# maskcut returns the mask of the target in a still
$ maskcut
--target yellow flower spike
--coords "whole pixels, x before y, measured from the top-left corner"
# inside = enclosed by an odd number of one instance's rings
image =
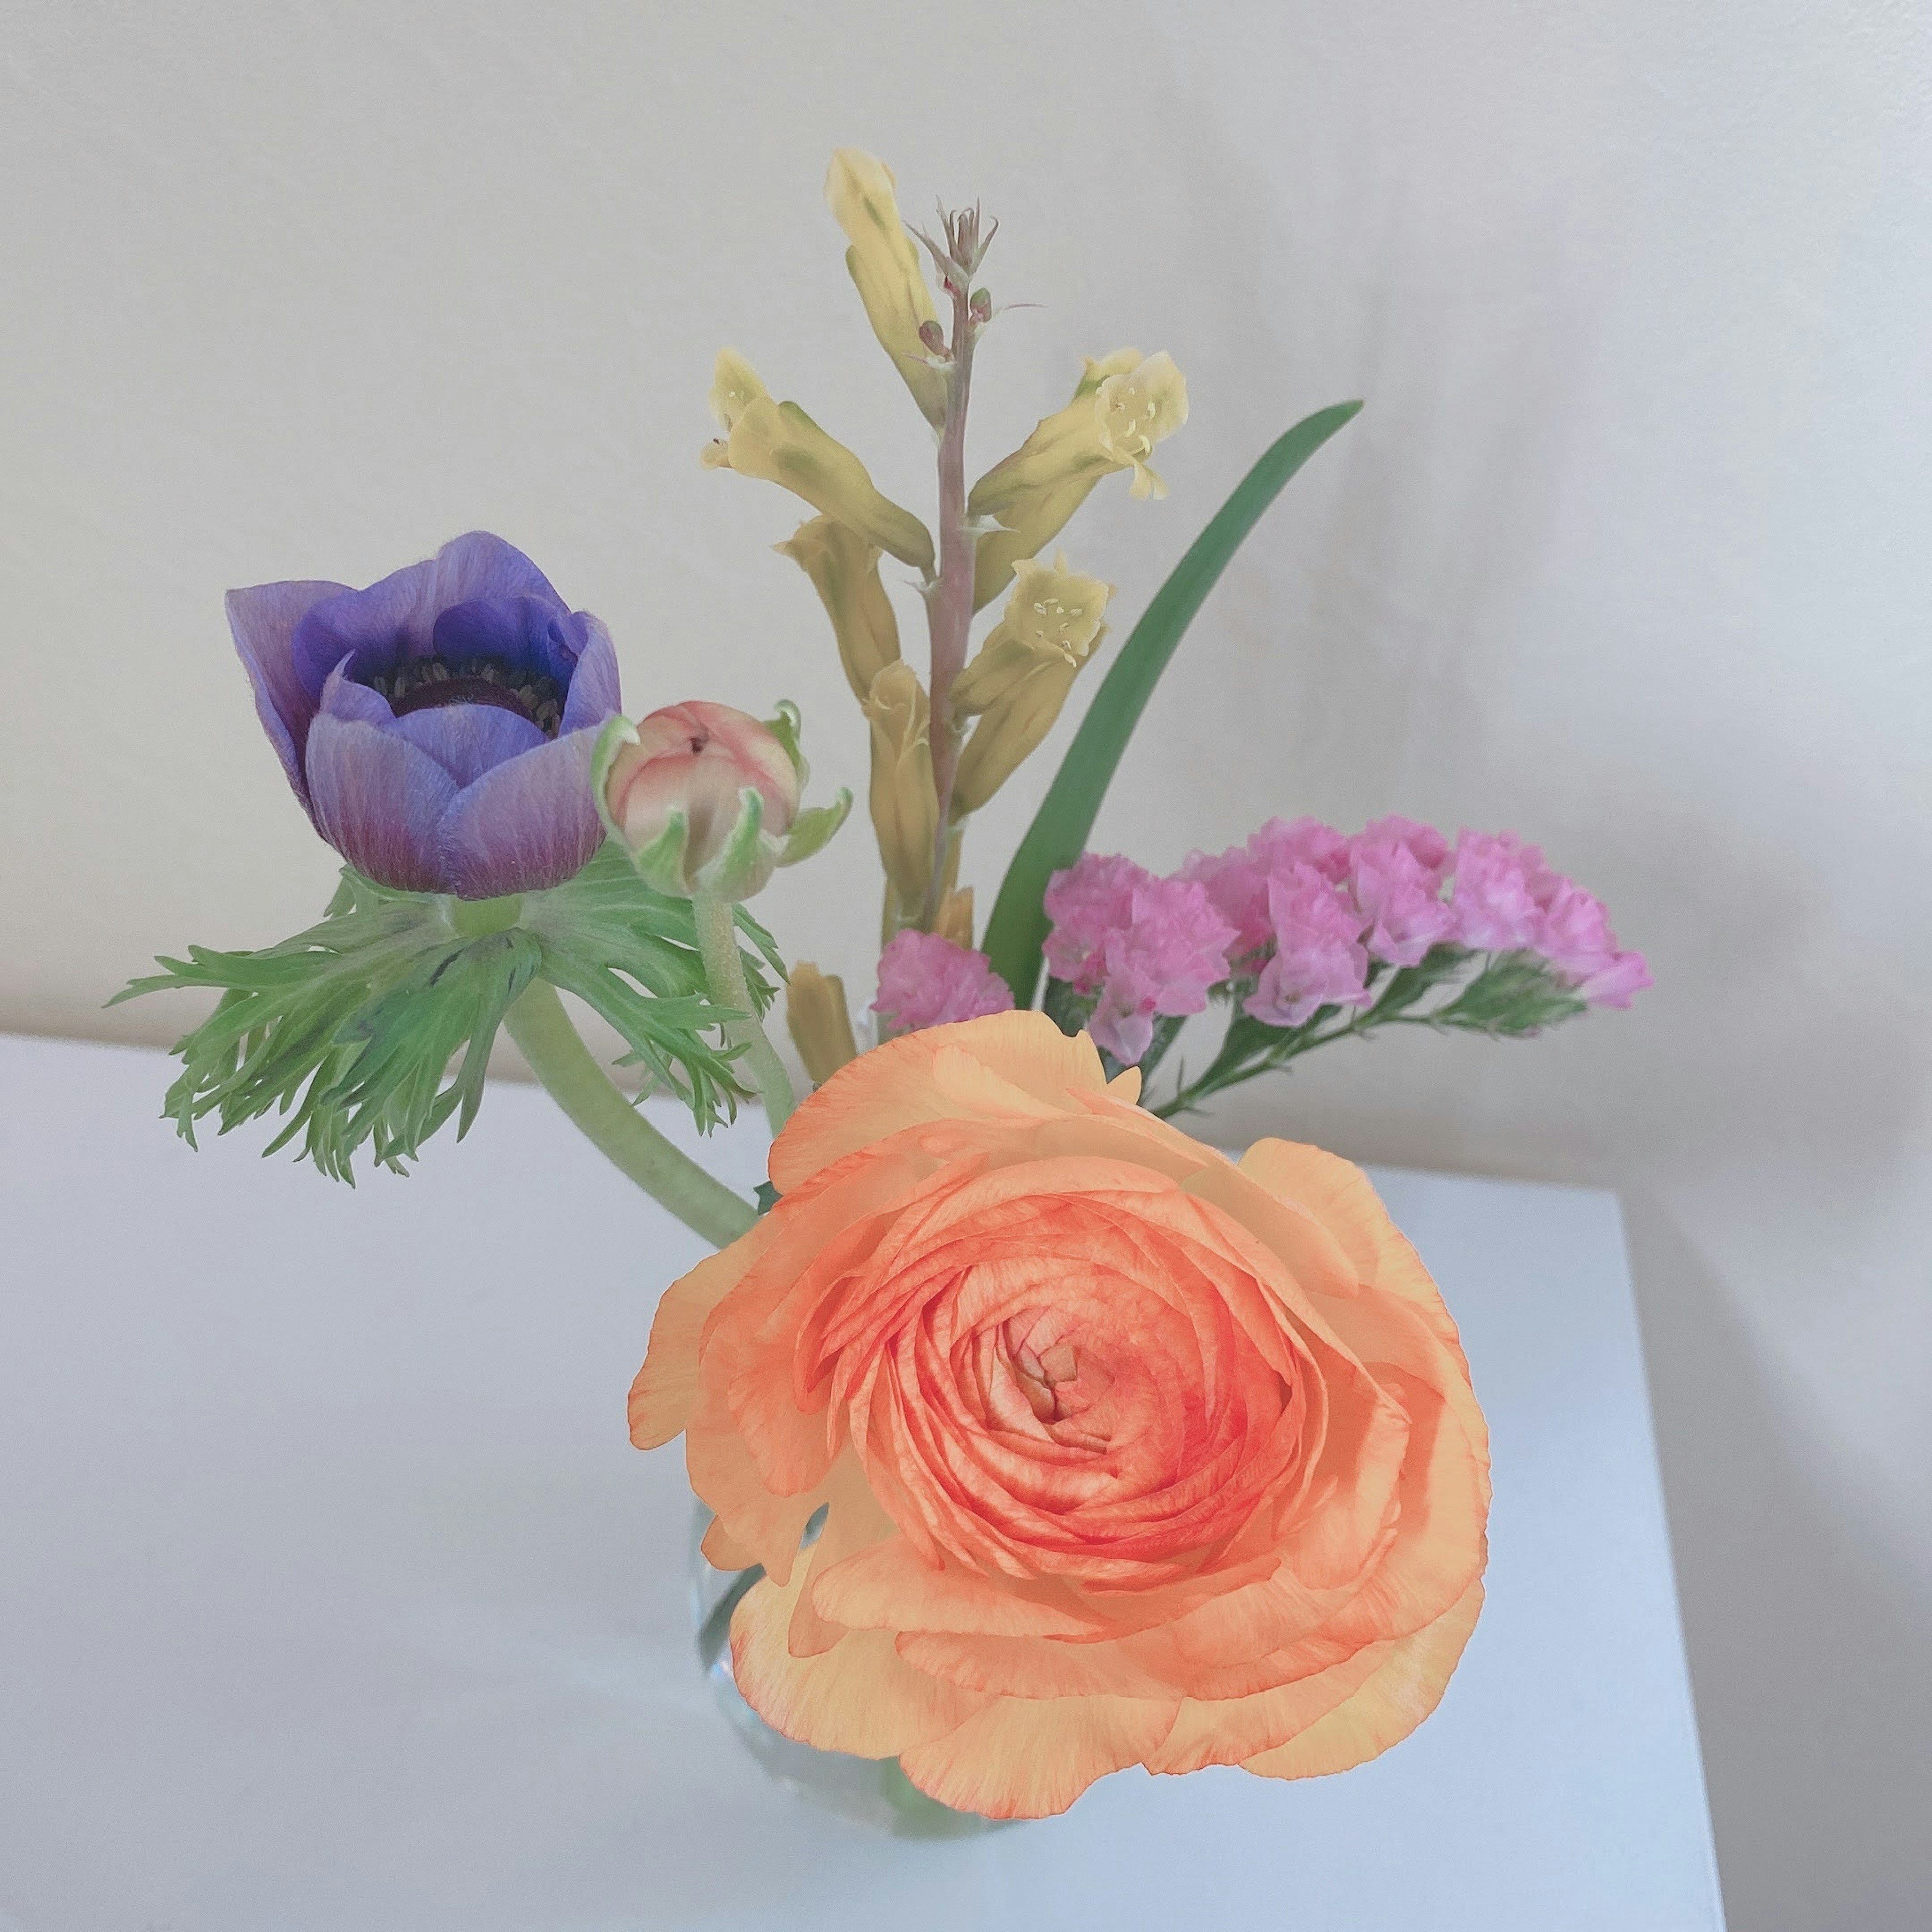
[[[1042,742],[1058,716],[1081,666],[1055,652],[1036,656],[1030,669],[982,714],[962,750],[955,779],[951,806],[955,817],[962,817],[983,806]]]
[[[1186,379],[1164,350],[1132,368],[1108,374],[1096,391],[1101,452],[1117,464],[1131,465],[1135,474],[1130,495],[1136,499],[1166,496],[1167,487],[1144,460],[1156,445],[1184,424],[1188,415]]]
[[[1128,347],[1113,352],[1101,358],[1084,358],[1083,376],[1076,391],[1076,399],[1095,393],[1106,380],[1117,375],[1130,373],[1141,365],[1144,359],[1138,351]]]
[[[874,546],[930,574],[935,554],[931,533],[918,518],[880,494],[859,458],[819,427],[796,403],[775,401],[745,358],[728,349],[718,356],[710,401],[726,435],[706,446],[701,458],[706,468],[725,468],[789,488],[820,512],[842,522]]]
[[[728,436],[731,428],[749,403],[767,395],[767,391],[748,362],[738,352],[728,347],[718,351],[714,369],[714,377],[708,400],[711,412]],[[700,462],[704,468],[713,470],[730,467],[727,442],[721,437],[706,443],[700,452]]]
[[[793,967],[788,982],[786,1013],[788,1029],[814,1084],[821,1084],[858,1054],[842,980],[838,976],[824,974],[814,965],[802,962]]]
[[[1106,633],[1103,614],[1114,586],[1070,569],[1064,549],[1052,566],[1025,560],[1016,566],[1016,578],[1003,616],[952,688],[952,704],[956,713],[967,717],[986,712],[1046,658],[1058,657],[1076,667],[1088,658]]]
[[[911,668],[901,659],[884,666],[874,680],[864,706],[872,731],[871,811],[885,872],[902,905],[915,906],[922,898],[932,878],[938,826],[938,808],[930,743],[930,707],[926,693]]]
[[[791,539],[774,548],[798,563],[808,575],[830,620],[843,667],[856,698],[863,705],[880,670],[901,656],[896,616],[878,569],[880,550],[832,517],[819,516],[802,524]]]
[[[936,429],[944,423],[946,407],[946,376],[931,364],[920,334],[921,325],[939,320],[917,251],[898,214],[892,172],[881,160],[857,148],[835,150],[825,184],[826,200],[850,244],[844,260],[878,340],[890,357],[922,413]]]
[[[713,416],[728,434],[748,405],[769,394],[754,368],[740,352],[728,347],[720,350],[715,364],[713,382],[708,400]]]
[[[1144,459],[1154,445],[1180,427],[1187,415],[1185,380],[1166,352],[1144,359],[1136,350],[1125,349],[1087,362],[1070,404],[1040,422],[1022,446],[981,478],[968,495],[968,514],[998,526],[980,535],[976,557],[975,609],[982,608],[1008,586],[1015,565],[1034,556],[1055,537],[1102,476],[1124,468],[1136,471],[1131,494],[1140,497],[1165,491]]]
[[[943,900],[934,927],[934,933],[964,950],[973,950],[974,906],[974,889],[969,886],[949,892]]]

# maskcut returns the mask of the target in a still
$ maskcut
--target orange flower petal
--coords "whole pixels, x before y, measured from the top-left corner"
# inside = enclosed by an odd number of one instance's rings
[[[1214,1765],[1234,1764],[1288,1742],[1354,1696],[1380,1668],[1394,1646],[1378,1643],[1356,1652],[1324,1670],[1245,1697],[1211,1700],[1188,1700],[1181,1705],[1174,1726],[1148,1768],[1159,1773],[1183,1773]]]
[[[1483,1600],[1483,1586],[1477,1582],[1434,1623],[1390,1646],[1375,1674],[1341,1704],[1288,1742],[1244,1760],[1244,1768],[1258,1774],[1284,1778],[1319,1775],[1347,1770],[1369,1760],[1407,1736],[1437,1707],[1474,1625]]]
[[[758,1561],[755,1552],[739,1545],[734,1540],[721,1519],[713,1518],[700,1540],[700,1550],[706,1562],[720,1571],[738,1571],[753,1566]]]
[[[747,1552],[781,1584],[789,1580],[806,1525],[824,1498],[818,1486],[794,1496],[777,1496],[766,1486],[741,1437],[731,1425],[729,1411],[720,1395],[706,1388],[686,1433],[686,1466],[692,1490],[716,1514],[724,1528],[718,1534],[736,1552]]]
[[[760,1225],[721,1252],[707,1258],[663,1292],[654,1316],[646,1360],[633,1383],[628,1402],[631,1440],[639,1448],[653,1448],[668,1442],[686,1428],[700,1389],[699,1345],[705,1322],[723,1298],[740,1282],[771,1238],[771,1231]]]
[[[1384,1371],[1411,1415],[1409,1450],[1402,1466],[1398,1492],[1396,1531],[1383,1557],[1324,1628],[1327,1634],[1358,1642],[1408,1634],[1433,1621],[1459,1600],[1484,1570],[1486,1553],[1485,1528],[1489,1501],[1486,1460],[1478,1456],[1447,1402],[1431,1388],[1400,1372]]]
[[[752,1587],[734,1612],[730,1631],[734,1679],[748,1702],[774,1730],[817,1748],[871,1758],[890,1757],[956,1730],[985,1701],[914,1671],[897,1656],[888,1633],[849,1630],[821,1654],[796,1658],[789,1647],[789,1633],[806,1580],[802,1565],[787,1586],[766,1579]]]
[[[772,1148],[769,1172],[782,1196],[804,1184],[814,1173],[906,1127],[958,1118],[960,1110],[943,1094],[934,1064],[948,1051],[994,1070],[998,1079],[1051,1111],[1068,1112],[1071,1090],[1102,1090],[1106,1084],[1097,1052],[1084,1035],[1070,1040],[1044,1014],[1016,1012],[904,1035],[859,1057],[838,1071],[800,1106]],[[972,1077],[956,1064],[949,1077],[956,1090]]]
[[[1176,1717],[1177,1705],[1112,1696],[1043,1700],[1005,1698],[987,1706],[946,1736],[902,1753],[902,1768],[916,1787],[954,1808],[994,1818],[1035,1818],[1062,1813],[1097,1778],[1144,1760],[1159,1748]]]
[[[1284,1203],[1298,1203],[1318,1217],[1355,1263],[1362,1281],[1379,1292],[1350,1298],[1346,1306],[1328,1311],[1339,1333],[1364,1360],[1393,1362],[1428,1382],[1448,1400],[1478,1452],[1487,1458],[1486,1426],[1473,1394],[1455,1322],[1412,1246],[1393,1224],[1362,1169],[1316,1147],[1277,1140],[1263,1140],[1252,1146],[1240,1162],[1240,1170]]]
[[[893,1525],[874,1498],[856,1456],[848,1451],[839,1458],[826,1481],[827,1518],[812,1549],[788,1631],[788,1648],[794,1658],[814,1656],[830,1650],[845,1633],[846,1625],[823,1616],[816,1601],[815,1586],[828,1570],[846,1558],[896,1534]]]
[[[992,1579],[958,1563],[928,1564],[904,1536],[878,1543],[823,1572],[814,1585],[814,1600],[822,1613],[848,1625],[898,1632],[912,1616],[920,1630],[1020,1636],[1078,1636],[1096,1635],[1106,1627],[1096,1616],[1078,1613],[1065,1592],[1048,1583],[1022,1586]]]

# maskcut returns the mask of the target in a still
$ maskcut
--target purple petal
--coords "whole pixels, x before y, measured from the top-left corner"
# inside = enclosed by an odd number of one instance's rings
[[[345,592],[318,604],[304,616],[294,633],[293,656],[296,673],[305,689],[319,697],[332,672],[346,660],[361,677],[389,670],[400,658],[428,652],[435,611],[434,603],[434,563],[425,562],[406,567],[365,590]]]
[[[317,602],[344,592],[345,586],[328,581],[290,580],[230,590],[225,602],[235,644],[250,681],[258,716],[279,757],[291,785],[306,808],[310,801],[302,773],[303,753],[316,705],[294,670],[292,635],[301,620]]]
[[[393,729],[397,722],[392,706],[380,694],[350,680],[350,660],[346,658],[333,669],[324,686],[320,708],[323,713],[345,722],[360,722],[382,730]]]
[[[582,613],[589,638],[578,658],[561,718],[561,732],[566,734],[588,726],[599,725],[622,708],[618,663],[609,632],[600,620]]]
[[[590,794],[590,771],[597,733],[586,730],[572,732],[495,767],[464,790],[442,821],[441,869],[452,890],[466,898],[485,898],[554,886],[574,875],[596,853],[604,835]]]
[[[519,713],[488,704],[457,704],[407,713],[390,728],[435,759],[460,788],[468,786],[490,770],[548,742],[543,729]]]
[[[443,546],[434,561],[439,611],[466,602],[521,596],[538,598],[562,614],[568,606],[531,560],[508,542],[487,532],[475,531],[461,536]]]
[[[430,653],[436,617],[452,606],[484,600],[527,597],[542,600],[561,615],[568,609],[537,567],[520,552],[495,536],[477,531],[446,544],[434,559],[405,567],[364,590],[341,592],[309,610],[296,628],[292,644],[295,670],[305,690],[317,698],[331,670],[346,656],[353,656],[359,676],[387,670],[400,660]]]
[[[436,760],[389,728],[324,711],[316,716],[309,732],[306,764],[313,811],[322,836],[354,866],[376,882],[403,890],[447,890],[438,863],[438,830],[459,788]]]
[[[562,610],[544,599],[529,596],[469,601],[442,611],[435,620],[432,638],[436,656],[453,662],[473,656],[488,657],[548,676],[561,687],[569,684],[588,634],[588,620]]]

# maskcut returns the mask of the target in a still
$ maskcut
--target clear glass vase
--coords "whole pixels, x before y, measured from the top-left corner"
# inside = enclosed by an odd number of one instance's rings
[[[817,1807],[903,1838],[957,1839],[1000,1829],[1007,1822],[952,1809],[924,1794],[909,1781],[895,1758],[878,1760],[818,1749],[788,1738],[766,1724],[740,1695],[732,1677],[729,1628],[732,1612],[747,1591],[763,1576],[761,1569],[730,1572],[714,1568],[704,1556],[700,1541],[713,1518],[701,1503],[694,1511],[689,1553],[690,1600],[698,1662],[710,1684],[716,1702],[734,1731],[767,1774]],[[807,1544],[816,1536],[816,1522],[807,1532]]]

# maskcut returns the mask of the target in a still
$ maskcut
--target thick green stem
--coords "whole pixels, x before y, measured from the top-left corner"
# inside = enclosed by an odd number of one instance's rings
[[[796,1099],[790,1078],[758,1019],[742,968],[732,908],[728,903],[709,893],[699,893],[692,902],[699,945],[713,1002],[736,1010],[741,1016],[725,1022],[727,1042],[743,1048],[743,1062],[759,1090],[774,1137],[781,1130],[795,1108]]]
[[[758,1218],[753,1204],[724,1185],[652,1126],[608,1077],[574,1028],[554,988],[541,980],[533,981],[508,1010],[505,1026],[536,1076],[574,1124],[616,1166],[652,1198],[706,1239],[722,1247],[747,1231]]]

